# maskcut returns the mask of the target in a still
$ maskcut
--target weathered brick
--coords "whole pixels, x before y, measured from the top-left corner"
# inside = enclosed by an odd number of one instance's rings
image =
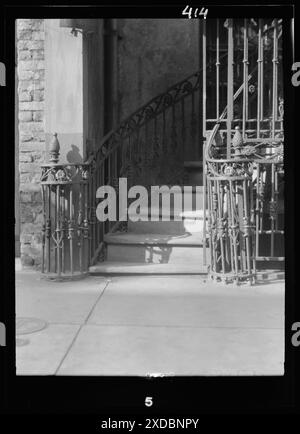
[[[45,39],[45,35],[44,31],[33,31],[32,34],[32,39],[35,40],[43,40]]]
[[[19,70],[24,71],[34,71],[41,70],[45,68],[45,64],[44,60],[19,60],[18,65]]]
[[[44,90],[33,90],[32,92],[33,96],[33,100],[36,101],[43,101],[44,99]]]
[[[22,91],[24,92],[20,92],[19,97],[19,102],[30,102],[32,99],[32,95],[27,91]],[[20,108],[20,103],[19,105],[19,109],[22,110],[22,108]]]
[[[44,60],[44,50],[34,50],[30,51],[30,52],[32,59],[40,60]]]
[[[33,111],[37,110],[39,111],[44,109],[44,102],[42,101],[23,101],[19,103],[19,110],[27,111],[29,110]]]
[[[31,154],[27,153],[21,153],[19,156],[19,162],[24,163],[29,163],[33,162],[33,159]]]
[[[27,183],[25,184],[20,184],[19,192],[39,192],[41,188],[39,183]]]
[[[45,60],[44,41],[45,37],[44,26],[44,19],[18,19],[17,24],[18,74],[19,82],[18,86],[19,102],[19,165],[20,197],[21,241],[21,257],[23,264],[40,266],[41,260],[41,229],[43,221],[40,179],[41,173],[40,165],[45,159],[44,103],[45,73]]]
[[[31,160],[37,164],[42,164],[44,162],[45,158],[45,152],[36,152],[32,154],[31,153],[32,158],[33,159]]]
[[[34,111],[33,114],[33,120],[36,121],[43,121],[44,119],[44,111],[40,110],[41,111]]]
[[[18,86],[19,92],[23,91],[27,91],[29,92],[33,90],[44,90],[45,86],[45,85],[44,81],[30,80],[20,80]]]
[[[41,41],[37,40],[19,40],[17,46],[19,50],[43,50],[44,48],[44,42],[42,39]]]
[[[44,131],[44,127],[43,122],[19,122],[19,131],[22,133],[38,132],[42,132]]]
[[[32,234],[22,233],[20,236],[20,242],[23,244],[31,244],[33,239],[33,235]]]
[[[31,111],[20,111],[19,114],[19,120],[23,122],[29,122],[33,120],[33,112]]]
[[[44,26],[43,24],[43,20],[39,19],[19,19],[17,23],[17,26],[19,31],[24,30],[42,30]]]
[[[18,53],[18,58],[19,62],[21,60],[31,60],[33,56],[32,57],[32,52],[31,52],[28,50],[20,50]]]
[[[34,71],[32,77],[35,80],[45,80],[45,70],[36,70],[38,71]]]
[[[36,74],[34,71],[24,70],[20,69],[22,68],[18,68],[18,76],[19,80],[28,80],[35,79]]]
[[[35,173],[40,172],[40,168],[38,164],[32,163],[24,163],[20,162],[19,167],[20,173]]]
[[[19,29],[18,27],[17,31],[17,35],[18,39],[27,40],[33,39],[32,38],[32,34],[33,32],[29,29]]]
[[[20,142],[19,148],[20,152],[36,152],[44,150],[44,143],[42,142],[30,141]]]
[[[26,266],[30,266],[30,267],[34,265],[34,260],[32,256],[30,256],[26,251],[21,253],[21,259],[22,265],[26,267]],[[23,244],[21,244],[21,249],[23,248]]]

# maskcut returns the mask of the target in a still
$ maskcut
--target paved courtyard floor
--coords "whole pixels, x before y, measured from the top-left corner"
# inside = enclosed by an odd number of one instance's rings
[[[40,273],[30,270],[20,270],[16,276],[16,318],[36,318],[46,321],[46,327],[33,333],[17,336],[16,360],[17,375],[143,375],[159,373],[173,375],[284,375],[284,281],[267,282],[256,286],[240,286],[216,284],[201,276],[151,276],[91,277],[75,282],[50,282],[42,279]]]

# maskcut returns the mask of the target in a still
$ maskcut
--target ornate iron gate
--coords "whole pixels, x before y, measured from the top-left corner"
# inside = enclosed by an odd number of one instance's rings
[[[282,51],[281,45],[282,24],[281,20],[269,19],[222,20],[216,19],[203,24],[202,40],[204,61],[215,59],[215,66],[203,69],[203,111],[204,115],[203,128],[206,132],[207,140],[204,146],[204,159],[205,173],[204,182],[206,194],[205,207],[207,214],[204,219],[204,240],[208,234],[210,251],[210,277],[226,281],[236,281],[247,280],[251,283],[255,281],[257,261],[284,261],[283,244],[283,118]],[[227,56],[220,62],[220,56],[227,51]]]

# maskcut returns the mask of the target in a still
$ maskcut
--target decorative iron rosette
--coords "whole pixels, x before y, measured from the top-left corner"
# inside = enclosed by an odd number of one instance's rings
[[[68,181],[69,179],[69,177],[66,171],[66,169],[63,169],[61,168],[57,170],[55,174],[55,179],[59,182]]]
[[[240,151],[241,155],[246,156],[251,156],[255,155],[256,151],[256,149],[254,145],[249,145],[249,144],[242,147],[241,147]]]

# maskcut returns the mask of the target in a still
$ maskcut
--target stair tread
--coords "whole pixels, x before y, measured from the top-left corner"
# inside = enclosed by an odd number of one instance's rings
[[[117,232],[113,233],[110,233],[104,236],[104,241],[110,244],[120,244],[141,245],[148,244],[155,245],[162,245],[185,246],[194,246],[199,247],[203,245],[201,233],[187,233],[179,235],[173,235],[159,234],[149,233],[149,234],[129,232]]]
[[[145,263],[129,263],[109,261],[105,261],[97,264],[89,268],[90,273],[95,274],[99,274],[103,273],[108,274],[173,274],[207,274],[207,266],[203,266],[201,263],[196,265],[184,264],[180,265],[176,264],[170,264],[166,263],[162,264]]]
[[[170,211],[170,217],[179,216],[183,219],[181,220],[188,219],[203,219],[204,215],[204,213],[203,209],[180,211],[172,209]],[[139,213],[142,217],[143,216],[151,216],[150,211],[148,207],[141,207]],[[154,208],[153,206],[152,211],[153,215],[157,215],[161,216],[162,214],[162,208]],[[149,221],[150,221],[150,217],[149,217]],[[172,220],[170,221],[174,221],[176,220]]]

